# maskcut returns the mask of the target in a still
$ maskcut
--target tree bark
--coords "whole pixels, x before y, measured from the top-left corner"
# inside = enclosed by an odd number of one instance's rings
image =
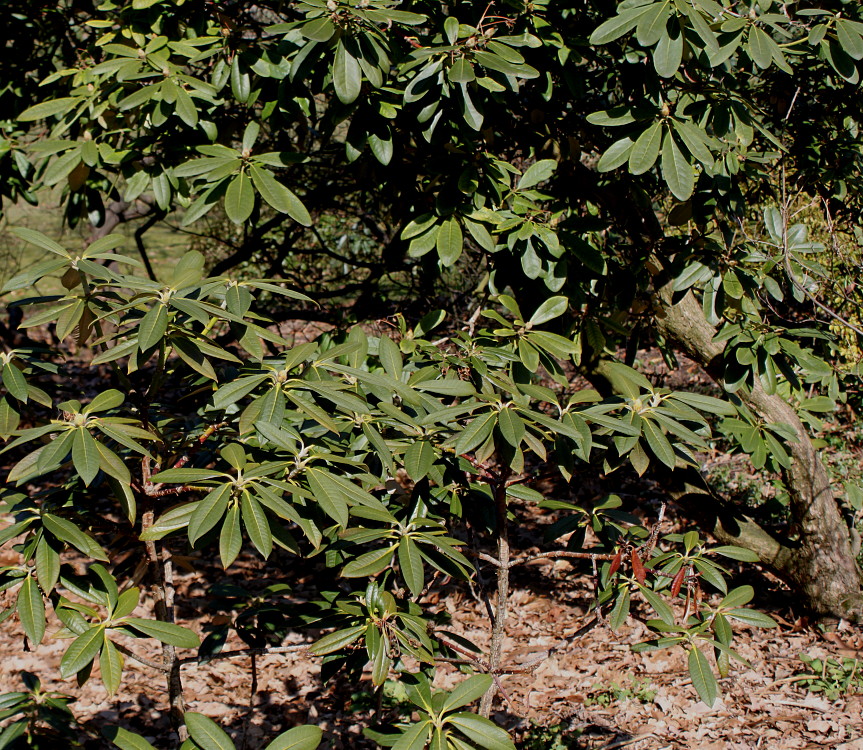
[[[791,467],[782,473],[789,494],[793,541],[781,542],[770,536],[753,521],[740,514],[714,513],[711,531],[721,540],[752,549],[783,578],[812,613],[818,616],[836,616],[863,622],[863,583],[852,547],[850,531],[840,513],[827,472],[804,426],[794,409],[781,396],[767,394],[756,378],[753,388],[740,390],[737,395],[765,422],[787,424],[794,430],[797,440],[786,445],[791,457]],[[715,331],[706,318],[691,291],[674,303],[670,284],[661,288],[654,296],[657,327],[660,333],[679,344],[688,356],[700,364],[715,381],[721,384],[723,345],[714,341]],[[704,507],[721,507],[710,493],[690,482],[684,482],[672,492],[690,508],[697,504],[699,495],[710,500]]]

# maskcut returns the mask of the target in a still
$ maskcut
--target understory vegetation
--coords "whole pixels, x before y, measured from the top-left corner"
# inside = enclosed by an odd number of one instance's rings
[[[0,628],[21,628],[23,649],[39,654],[63,641],[55,675],[69,690],[44,689],[48,675],[23,672],[21,690],[0,695],[0,748],[67,746],[220,750],[246,747],[259,693],[257,659],[273,654],[308,659],[321,685],[349,684],[363,739],[339,739],[315,711],[259,745],[270,750],[308,750],[354,742],[400,750],[501,750],[576,747],[577,734],[562,724],[509,731],[505,675],[531,674],[582,634],[600,626],[639,652],[672,650],[684,656],[692,695],[710,707],[722,696],[721,681],[748,663],[737,647],[739,632],[776,627],[765,591],[780,581],[790,606],[808,623],[862,621],[863,431],[861,424],[861,73],[863,26],[860,3],[685,0],[592,1],[265,0],[256,4],[204,0],[11,1],[0,73],[0,180],[2,259]],[[580,628],[525,660],[508,653],[518,576],[540,576],[536,562],[568,565],[585,605]],[[100,680],[108,696],[121,695],[131,662],[150,670],[172,730],[145,736],[119,721],[79,725],[71,708],[75,688]],[[191,708],[185,674],[237,659],[249,665],[250,705],[240,733]],[[858,662],[804,657],[799,686],[834,697],[860,690]],[[595,683],[583,706],[653,702],[658,692],[646,676]],[[477,642],[459,630],[453,597],[470,595],[487,614],[487,631]]]

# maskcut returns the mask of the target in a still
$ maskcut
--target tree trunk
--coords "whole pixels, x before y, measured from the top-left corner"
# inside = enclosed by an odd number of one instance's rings
[[[711,530],[719,539],[752,549],[790,585],[795,594],[815,615],[842,617],[859,621],[863,620],[863,583],[852,547],[850,531],[841,515],[825,468],[804,426],[792,406],[780,396],[767,394],[757,378],[751,390],[742,389],[736,394],[766,422],[787,424],[794,430],[798,440],[785,445],[791,456],[791,467],[783,472],[785,484],[790,496],[793,541],[780,542],[769,535],[753,521],[740,514],[729,515],[728,511],[714,513]],[[701,364],[713,379],[721,383],[723,345],[714,341],[715,330],[707,321],[698,302],[690,292],[674,304],[670,284],[655,293],[656,323],[660,333],[681,345],[689,357]],[[692,508],[694,497],[704,497],[710,492],[684,480],[672,493]],[[704,507],[719,507],[715,495]]]

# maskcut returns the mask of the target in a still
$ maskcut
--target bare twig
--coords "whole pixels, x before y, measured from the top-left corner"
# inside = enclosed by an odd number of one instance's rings
[[[115,648],[129,658],[142,664],[149,667],[165,673],[169,672],[169,668],[163,663],[141,656],[122,644],[112,641]]]
[[[493,485],[496,515],[497,557],[499,564],[497,571],[497,598],[489,656],[489,671],[493,674],[500,665],[502,656],[502,647],[505,634],[508,610],[510,551],[508,531],[506,481],[509,467],[504,466]],[[494,686],[483,696],[480,706],[480,714],[487,718],[490,714],[495,690]],[[495,686],[500,689],[499,681],[495,680]]]
[[[178,660],[181,666],[189,664],[201,664],[216,660],[223,659],[240,657],[278,654],[307,652],[311,644],[304,643],[287,646],[269,647],[240,649],[216,653],[211,655],[186,657]],[[304,653],[305,656],[310,654]]]

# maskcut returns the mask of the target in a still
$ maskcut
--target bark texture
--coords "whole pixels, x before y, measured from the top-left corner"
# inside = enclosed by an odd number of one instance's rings
[[[790,425],[798,439],[786,445],[792,459],[791,468],[785,471],[784,481],[790,496],[793,541],[780,541],[768,534],[749,518],[722,509],[722,504],[705,488],[692,481],[680,481],[672,494],[689,507],[703,503],[702,512],[706,511],[713,519],[711,529],[719,540],[751,548],[784,579],[814,614],[821,616],[836,616],[859,621],[863,620],[863,583],[852,547],[850,531],[840,513],[827,472],[803,424],[792,407],[781,396],[767,394],[756,378],[754,387],[737,393],[763,421]],[[695,297],[689,292],[675,303],[669,284],[657,291],[654,299],[658,330],[666,337],[677,342],[690,358],[701,364],[713,379],[721,383],[723,344],[714,342],[715,331],[705,317]]]

